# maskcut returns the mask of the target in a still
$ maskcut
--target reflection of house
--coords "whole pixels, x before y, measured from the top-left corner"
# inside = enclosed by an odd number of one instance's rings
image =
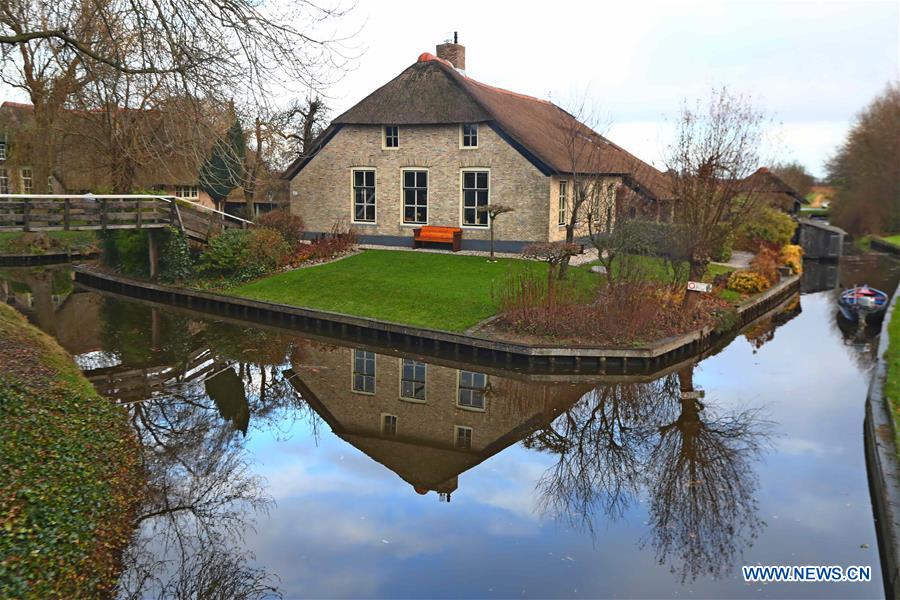
[[[179,125],[168,112],[155,110],[122,110],[117,115],[139,155],[132,163],[120,159],[120,149],[109,147],[109,141],[103,139],[100,123],[105,114],[98,111],[65,111],[60,119],[58,151],[54,157],[48,182],[44,185],[35,180],[32,165],[32,136],[41,134],[35,130],[33,105],[4,101],[0,108],[0,193],[108,193],[114,189],[114,172],[131,169],[132,192],[151,190],[190,199],[213,208],[214,202],[199,185],[199,171],[208,154],[209,141],[203,141],[196,128]],[[254,199],[257,212],[268,210],[287,200],[287,184],[273,175],[270,182],[264,184]],[[229,209],[245,206],[243,191],[239,186],[225,200]]]
[[[349,348],[310,350],[304,360],[314,368],[295,363],[292,382],[311,407],[329,424],[335,434],[396,473],[422,494],[432,490],[446,495],[456,489],[458,476],[549,422],[584,394],[590,387],[529,383]]]
[[[753,192],[755,196],[759,198],[761,202],[790,214],[795,214],[799,213],[801,206],[808,201],[794,189],[766,167],[762,167],[744,179],[742,186],[745,190]]]

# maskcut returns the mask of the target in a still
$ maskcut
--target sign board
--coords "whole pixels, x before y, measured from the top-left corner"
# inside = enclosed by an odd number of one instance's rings
[[[687,290],[689,291],[702,292],[707,293],[712,291],[712,284],[692,281],[687,282]]]
[[[688,400],[697,400],[701,399],[705,397],[705,390],[698,390],[694,391],[681,391],[681,399]]]

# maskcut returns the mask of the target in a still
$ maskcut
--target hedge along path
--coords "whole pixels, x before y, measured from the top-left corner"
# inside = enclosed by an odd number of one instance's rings
[[[8,305],[0,304],[0,501],[0,598],[85,598],[111,595],[121,569],[120,557],[133,532],[135,511],[143,489],[140,446],[128,423],[124,409],[99,396],[68,355],[53,339],[29,324]]]

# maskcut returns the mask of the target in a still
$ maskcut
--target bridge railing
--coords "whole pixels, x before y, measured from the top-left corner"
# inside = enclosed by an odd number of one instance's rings
[[[225,228],[245,228],[253,223],[246,220],[183,198],[172,196],[140,195],[0,194],[0,231],[37,231],[129,229],[156,228],[174,225],[190,232],[201,233],[204,238]]]

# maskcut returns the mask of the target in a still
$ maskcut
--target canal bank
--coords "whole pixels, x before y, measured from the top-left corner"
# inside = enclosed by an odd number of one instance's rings
[[[538,370],[586,372],[603,372],[611,368],[627,372],[628,368],[644,370],[703,353],[765,314],[777,308],[799,293],[800,276],[787,277],[773,287],[738,306],[727,328],[706,327],[692,332],[658,340],[640,346],[619,348],[582,346],[531,345],[418,327],[337,313],[242,298],[159,284],[80,266],[74,268],[76,282],[87,287],[191,308],[215,314],[238,317],[256,322],[273,323],[303,331],[323,332],[335,337],[416,348],[422,354],[434,355],[450,353],[459,358]]]
[[[898,286],[883,322],[877,353],[877,359],[867,396],[864,426],[866,457],[879,545],[886,597],[900,599],[900,462],[898,456],[896,423],[892,416],[891,400],[884,394],[888,367],[886,356],[891,342],[890,335],[891,320],[896,311]]]
[[[0,598],[99,597],[111,594],[122,568],[121,555],[128,544],[134,527],[134,509],[143,486],[139,445],[121,408],[100,397],[69,356],[54,339],[27,323],[24,317],[5,304],[0,304],[0,420],[3,424],[0,445]]]

